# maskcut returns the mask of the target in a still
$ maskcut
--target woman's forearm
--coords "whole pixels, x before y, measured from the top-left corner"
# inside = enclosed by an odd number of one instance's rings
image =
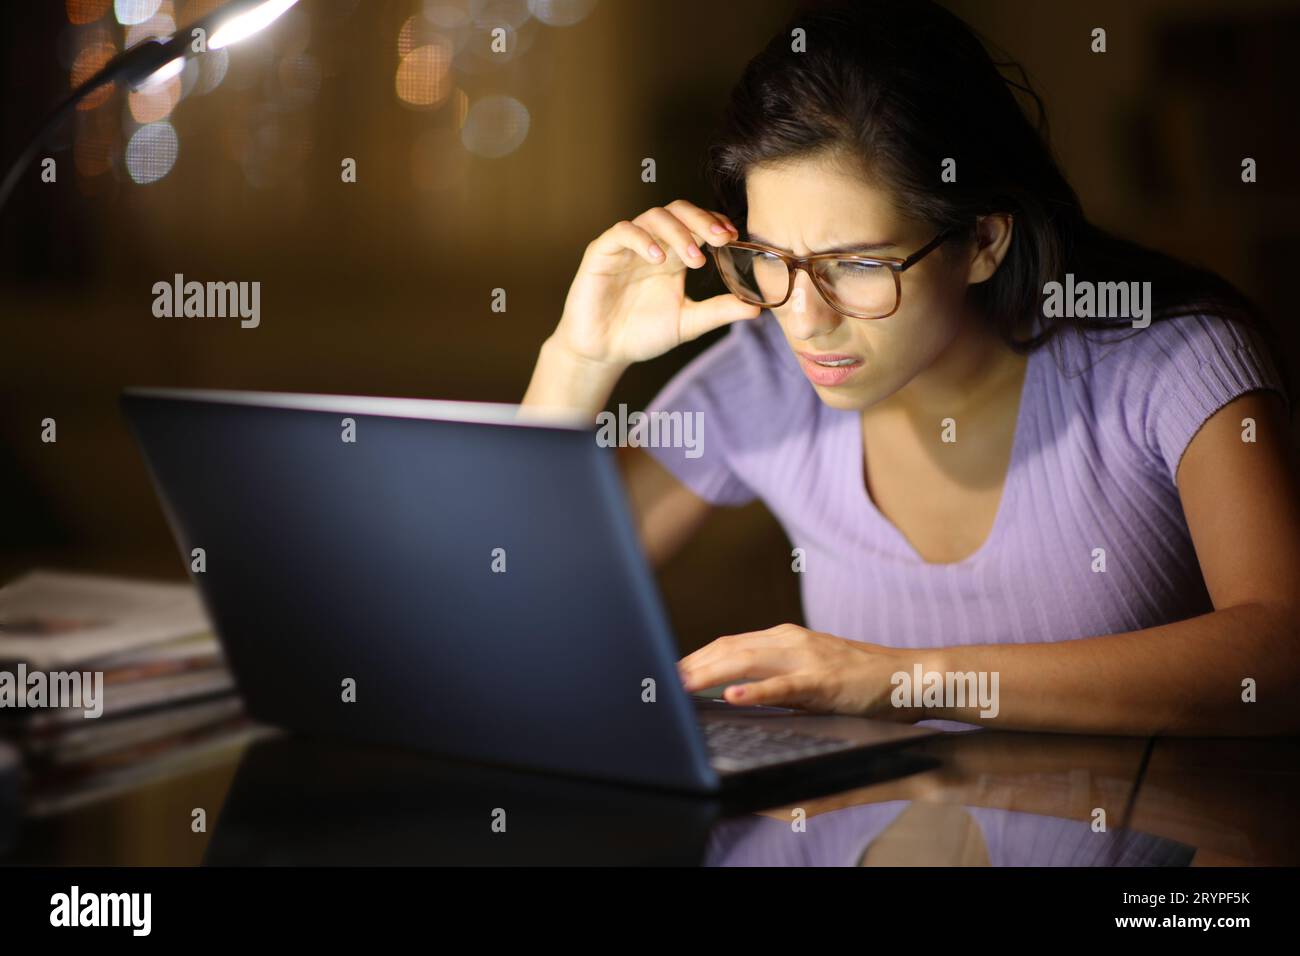
[[[549,409],[595,415],[604,408],[625,367],[593,361],[577,355],[562,347],[551,337],[541,347],[531,380],[521,404],[528,407]]]
[[[915,654],[924,672],[997,674],[997,716],[981,717],[978,701],[962,707],[920,708],[917,717],[953,719],[997,728],[1090,733],[1248,735],[1300,732],[1300,617],[1294,609],[1259,604],[1222,609],[1191,619],[1134,632],[1049,643],[948,647]],[[1254,702],[1247,702],[1247,680],[1253,681]]]

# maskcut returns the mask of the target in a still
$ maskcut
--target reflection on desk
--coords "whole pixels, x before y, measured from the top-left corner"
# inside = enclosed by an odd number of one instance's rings
[[[1297,740],[1167,740],[980,732],[928,739],[886,761],[876,760],[834,779],[797,779],[784,789],[750,793],[747,806],[684,795],[440,760],[396,751],[275,736],[249,746],[236,765],[167,781],[52,820],[25,821],[15,850],[0,859],[12,863],[103,864],[509,864],[1153,866],[1220,864],[1293,864],[1300,861],[1300,824],[1292,810],[1300,796]],[[215,821],[210,833],[191,832],[190,812],[204,806]]]
[[[1087,822],[995,809],[897,800],[829,811],[801,828],[795,823],[757,815],[720,822],[710,834],[704,863],[717,866],[928,866],[957,865],[1026,866],[1187,866],[1194,856],[1195,848],[1136,831],[1097,831]]]

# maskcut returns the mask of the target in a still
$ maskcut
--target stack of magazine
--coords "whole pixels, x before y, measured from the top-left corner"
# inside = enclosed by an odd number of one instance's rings
[[[23,756],[23,808],[29,816],[45,816],[102,799],[143,784],[225,760],[254,735],[195,588],[189,583],[154,583],[111,577],[37,570],[0,588],[0,739],[14,744]]]

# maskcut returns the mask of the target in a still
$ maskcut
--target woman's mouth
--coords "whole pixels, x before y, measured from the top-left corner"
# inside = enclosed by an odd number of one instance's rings
[[[812,353],[796,352],[806,376],[817,386],[835,386],[841,384],[864,366],[863,360],[851,355],[839,353]]]

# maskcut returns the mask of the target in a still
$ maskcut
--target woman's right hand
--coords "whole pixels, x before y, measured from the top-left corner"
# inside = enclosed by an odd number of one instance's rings
[[[567,296],[561,320],[551,338],[552,344],[577,358],[615,368],[654,358],[707,332],[738,320],[756,318],[761,312],[760,306],[748,304],[728,293],[697,302],[684,296],[685,269],[703,267],[707,261],[699,246],[703,241],[718,247],[739,237],[728,217],[702,209],[681,198],[663,207],[653,207],[632,220],[616,223],[588,245]]]

